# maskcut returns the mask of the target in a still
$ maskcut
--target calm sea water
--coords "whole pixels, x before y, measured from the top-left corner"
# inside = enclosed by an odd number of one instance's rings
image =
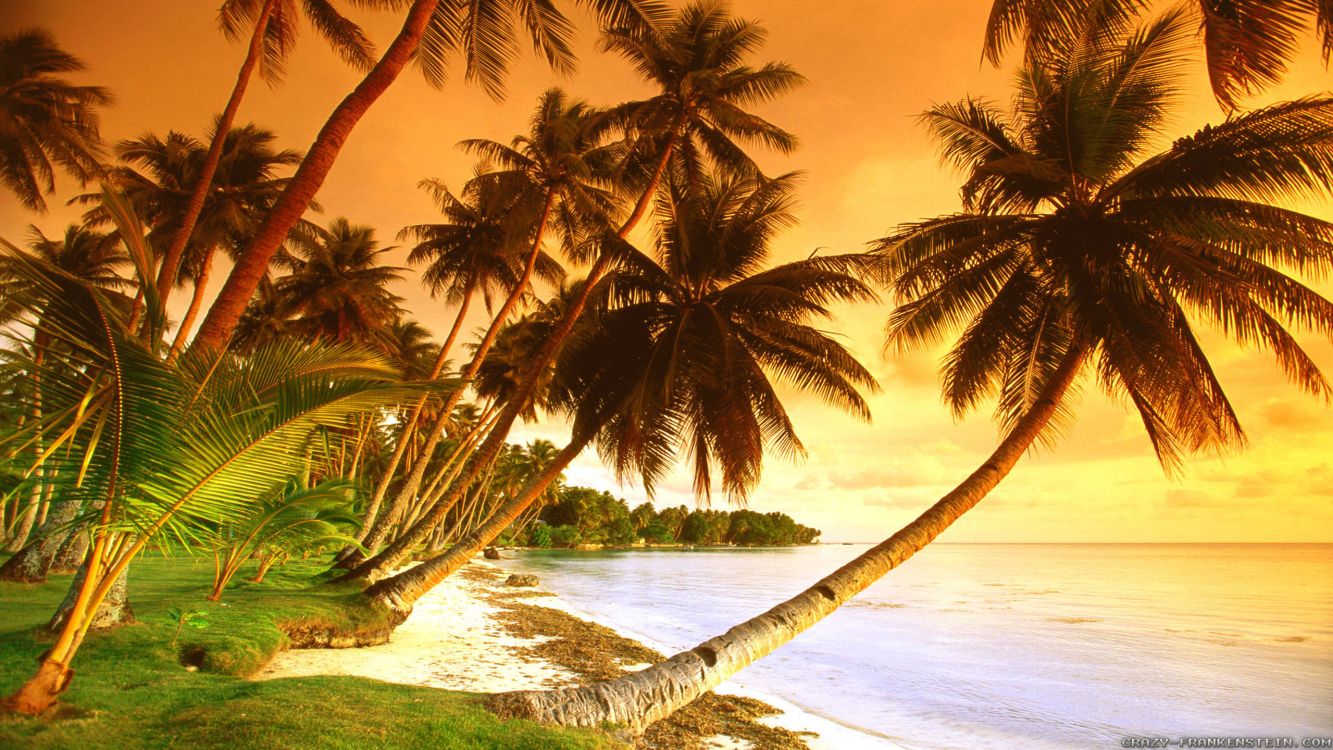
[[[1333,737],[1333,545],[1014,545],[933,545],[794,641],[732,679],[745,687],[782,697],[806,710],[912,748],[1113,748],[1126,736],[1274,736]],[[669,551],[523,552],[504,566],[541,576],[543,585],[590,615],[674,649],[687,649],[790,596],[864,550],[865,546],[830,545],[787,549]]]

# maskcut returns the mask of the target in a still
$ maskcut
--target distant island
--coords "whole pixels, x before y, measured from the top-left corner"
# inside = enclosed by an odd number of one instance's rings
[[[607,492],[585,487],[563,486],[554,491],[552,498],[535,517],[515,524],[497,539],[499,545],[538,548],[567,548],[688,545],[703,546],[788,546],[815,544],[822,531],[798,523],[782,512],[761,513],[744,509],[728,511],[705,509],[692,510],[682,505],[657,510],[647,501],[631,509],[626,501]]]

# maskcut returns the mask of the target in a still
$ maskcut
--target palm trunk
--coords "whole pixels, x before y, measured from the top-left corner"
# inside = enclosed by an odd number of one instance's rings
[[[38,532],[35,539],[7,561],[0,568],[0,580],[25,583],[40,583],[46,580],[49,569],[70,533],[67,527],[77,514],[80,504],[72,498],[55,502],[55,508]]]
[[[453,409],[461,399],[465,389],[459,388],[452,393],[444,405],[438,418],[429,431],[425,445],[386,513],[376,523],[361,544],[372,553],[384,542],[393,526],[402,516],[404,510],[419,488],[436,447],[444,435]],[[554,203],[554,192],[548,189],[543,209],[539,219],[533,244],[526,261],[523,273],[492,321],[463,377],[466,382],[475,377],[482,363],[510,316],[517,307],[530,281],[540,254],[543,237]],[[353,553],[352,559],[359,557]]]
[[[202,261],[202,265],[199,276],[194,280],[192,299],[185,315],[182,319],[176,336],[169,351],[167,361],[174,362],[182,351],[187,340],[189,333],[200,310],[210,275],[213,258],[216,251],[216,245],[208,249]]]
[[[360,119],[396,79],[413,55],[440,0],[415,0],[408,13],[402,28],[383,56],[354,90],[336,107],[248,247],[238,260],[204,321],[196,338],[196,345],[206,349],[221,351],[227,345],[241,316],[267,270],[271,259],[305,211],[333,165],[343,145]]]
[[[1045,428],[1082,366],[1084,351],[1075,349],[1067,355],[1037,401],[982,466],[928,510],[897,533],[800,594],[706,642],[640,672],[582,687],[548,691],[520,691],[496,695],[490,707],[503,716],[524,718],[570,726],[596,726],[611,722],[639,730],[683,707],[740,670],[794,638],[919,551],[986,496],[1013,468]],[[399,599],[384,593],[381,600],[401,606]]]
[[[234,121],[254,69],[261,55],[268,22],[278,0],[267,0],[261,10],[244,59],[229,99],[220,117],[201,171],[192,190],[181,225],[176,232],[160,266],[157,284],[159,298],[164,306],[175,283],[178,270],[186,248],[205,203],[220,161],[226,138]],[[182,323],[181,331],[189,327]],[[178,347],[173,345],[173,356]]]
[[[86,522],[74,527],[59,548],[47,569],[47,576],[69,574],[75,573],[84,560],[90,543],[89,535]]]
[[[380,507],[429,399],[429,395],[423,395],[417,401],[377,484],[365,514],[362,528],[355,537],[358,543],[363,543],[375,525]],[[438,378],[448,358],[448,354],[460,332],[473,295],[475,284],[469,286],[462,300],[454,322],[435,362],[430,377],[431,381]],[[350,560],[355,548],[348,547],[340,557]]]
[[[405,619],[417,599],[466,563],[505,529],[560,476],[563,471],[581,451],[583,443],[570,442],[526,489],[503,505],[482,524],[443,553],[398,575],[380,581],[366,590],[365,595],[373,601],[383,604]]]
[[[490,433],[468,465],[463,477],[427,515],[384,550],[355,568],[341,579],[373,579],[396,567],[406,559],[414,547],[421,543],[461,497],[465,488],[474,482],[503,448],[509,432],[525,404],[534,392],[544,370],[555,358],[578,321],[597,283],[610,268],[611,255],[603,252],[594,263],[580,291],[564,314],[557,329],[548,337],[532,362],[511,401],[500,414]],[[625,238],[643,217],[662,180],[678,140],[680,129],[679,125],[669,138],[649,183],[631,215],[618,231],[618,237]],[[480,353],[474,364],[481,360]]]

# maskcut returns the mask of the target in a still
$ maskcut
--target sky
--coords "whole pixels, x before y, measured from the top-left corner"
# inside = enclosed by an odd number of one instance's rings
[[[786,60],[810,80],[802,89],[756,111],[801,137],[801,148],[789,157],[756,151],[766,173],[803,172],[798,225],[774,242],[774,263],[822,253],[857,252],[898,224],[959,210],[959,176],[943,165],[916,117],[930,105],[974,95],[1005,103],[1013,71],[981,64],[980,43],[989,3],[982,0],[847,0],[819,5],[803,0],[732,0],[734,13],[764,23],[770,38],[756,61]],[[1054,448],[1033,452],[988,498],[940,538],[949,542],[1333,542],[1333,409],[1285,382],[1270,357],[1206,334],[1203,341],[1248,433],[1245,450],[1195,457],[1181,477],[1167,478],[1157,464],[1139,421],[1086,380],[1078,398],[1078,423]],[[939,399],[938,351],[899,355],[882,351],[888,300],[840,309],[828,324],[876,375],[883,389],[869,398],[874,422],[862,423],[789,388],[781,391],[809,455],[795,463],[772,456],[747,507],[759,512],[781,511],[824,531],[825,542],[878,541],[908,522],[979,465],[998,440],[987,408],[956,421]],[[418,181],[435,177],[457,187],[469,176],[472,160],[454,146],[464,138],[508,139],[522,131],[540,92],[555,85],[595,104],[612,104],[651,93],[622,61],[598,52],[592,19],[571,8],[580,28],[578,73],[561,78],[528,54],[514,66],[503,102],[463,83],[457,66],[443,90],[431,89],[414,69],[406,72],[356,127],[318,195],[326,220],[340,215],[375,227],[385,245],[405,225],[432,222],[437,215]],[[86,61],[89,70],[72,78],[112,89],[117,103],[103,113],[103,136],[110,142],[171,128],[199,136],[225,102],[244,51],[216,30],[216,3],[169,0],[0,0],[0,34],[36,24],[53,31],[62,47]],[[274,129],[284,147],[305,149],[335,105],[359,80],[308,27],[300,38],[281,86],[253,83],[237,119]],[[7,195],[0,196],[0,236],[19,243],[31,222],[53,236],[80,213],[62,204],[81,189],[65,177],[46,215],[31,215]],[[1195,59],[1184,95],[1161,145],[1225,117],[1207,92],[1203,63]],[[1333,77],[1321,64],[1311,35],[1282,84],[1246,102],[1253,106],[1328,90]],[[646,499],[642,487],[618,484],[589,450],[567,472],[569,482],[610,490],[634,505]],[[454,314],[410,280],[396,288],[411,313],[442,338]],[[694,504],[688,474],[683,470],[658,486],[656,504]],[[350,12],[383,47],[398,28],[395,13]],[[569,430],[557,421],[517,429],[514,440],[542,437],[563,445]],[[1333,372],[1333,345],[1312,334],[1299,337],[1326,372]],[[1333,220],[1333,206],[1327,201],[1294,207]],[[473,331],[486,324],[479,311],[468,322]],[[220,287],[226,268],[217,268],[210,287]],[[1333,287],[1326,279],[1313,286],[1329,297]],[[405,248],[389,255],[405,266]]]

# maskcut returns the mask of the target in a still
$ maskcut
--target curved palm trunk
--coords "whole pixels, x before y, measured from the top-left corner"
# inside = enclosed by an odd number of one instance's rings
[[[182,351],[187,340],[188,335],[201,308],[203,299],[211,271],[211,267],[216,250],[215,246],[208,249],[202,263],[200,274],[194,281],[192,298],[186,313],[182,319],[176,336],[168,353],[167,362],[174,362]]]
[[[583,444],[570,442],[555,458],[524,490],[502,506],[483,523],[443,553],[398,575],[380,581],[366,590],[366,596],[388,607],[405,619],[417,599],[465,564],[478,552],[516,520],[546,489],[581,451]]]
[[[203,323],[194,343],[203,349],[222,350],[227,345],[241,316],[267,270],[271,259],[305,211],[333,165],[343,145],[360,119],[396,79],[417,49],[425,29],[440,0],[415,0],[408,13],[402,28],[383,56],[357,86],[334,110],[248,247],[238,260]]]
[[[181,223],[162,261],[156,283],[159,297],[164,305],[173,287],[184,252],[203,208],[221,158],[225,141],[233,123],[253,72],[260,57],[268,22],[278,0],[267,0],[260,12],[244,59],[231,94],[221,115],[199,176],[193,188]],[[173,345],[173,359],[178,347]],[[182,332],[188,327],[182,323]]]
[[[462,476],[450,489],[448,495],[435,505],[416,525],[409,529],[384,550],[355,568],[344,579],[375,579],[401,564],[416,546],[426,539],[462,496],[466,489],[482,474],[503,448],[509,432],[525,404],[533,394],[544,370],[554,360],[585,309],[594,288],[611,266],[611,255],[604,253],[594,262],[579,293],[570,304],[556,329],[547,339],[529,366],[511,401],[501,412],[486,439],[469,462]],[[678,124],[668,140],[649,183],[630,216],[617,232],[618,237],[625,238],[643,217],[662,180],[677,143],[682,125]],[[474,363],[481,360],[480,353]]]
[[[595,726],[611,722],[639,730],[681,708],[737,672],[794,638],[923,548],[988,494],[1024,455],[1053,416],[1060,401],[1076,377],[1083,360],[1082,350],[1071,351],[1032,407],[980,468],[910,524],[802,593],[692,649],[639,672],[583,687],[548,691],[520,691],[496,695],[491,706],[498,714],[572,726]]]
[[[358,543],[363,543],[376,523],[380,507],[429,399],[429,395],[422,395],[415,404],[408,421],[405,425],[367,507],[362,527],[355,537]],[[469,287],[461,302],[458,313],[431,371],[430,380],[438,378],[447,360],[448,355],[460,332],[474,292],[473,286]],[[352,559],[355,548],[349,547],[340,556],[345,559]]]
[[[393,526],[401,518],[406,507],[416,495],[435,450],[446,431],[452,411],[462,398],[465,389],[459,388],[449,395],[438,418],[429,430],[426,443],[411,470],[387,511],[376,522],[362,542],[364,548],[374,551],[386,540]],[[553,191],[548,190],[536,230],[536,235],[522,274],[488,328],[463,378],[466,382],[475,377],[483,361],[509,318],[517,307],[531,281],[540,252],[543,238],[555,198]],[[359,557],[354,552],[352,559]]]

